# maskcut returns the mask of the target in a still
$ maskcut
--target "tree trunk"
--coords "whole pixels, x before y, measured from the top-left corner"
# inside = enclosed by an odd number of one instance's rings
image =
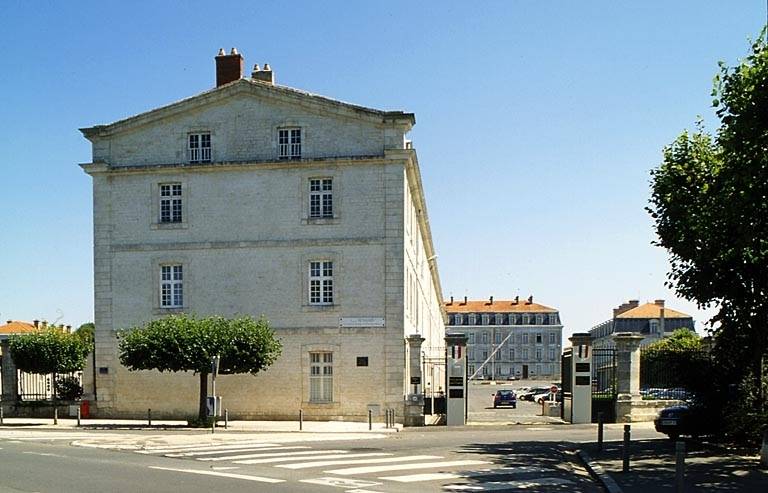
[[[208,382],[208,372],[202,372],[199,374],[200,380],[199,409],[199,413],[198,417],[201,422],[204,422],[207,417],[207,404]]]

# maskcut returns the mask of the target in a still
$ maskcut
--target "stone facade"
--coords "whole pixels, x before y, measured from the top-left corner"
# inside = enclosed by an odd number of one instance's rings
[[[613,318],[594,326],[590,331],[595,349],[615,347],[613,334],[623,332],[632,332],[643,336],[641,346],[646,346],[672,334],[675,330],[683,328],[694,331],[694,319],[689,315],[664,306],[666,301],[660,299],[641,305],[638,300],[631,300],[613,309]]]
[[[366,419],[368,410],[397,409],[402,416],[410,373],[405,364],[405,336],[420,333],[429,348],[440,346],[444,333],[444,311],[416,154],[404,137],[415,121],[411,113],[380,111],[347,104],[252,78],[241,78],[194,97],[108,125],[81,130],[93,144],[93,161],[81,166],[93,179],[96,352],[95,395],[98,416],[143,416],[150,407],[155,417],[194,415],[199,381],[193,375],[127,371],[118,362],[117,339],[120,332],[174,312],[230,316],[245,314],[267,317],[284,346],[283,354],[271,368],[257,375],[220,376],[216,388],[232,418],[294,419],[302,408],[306,418]],[[332,353],[331,399],[310,398],[311,353]],[[310,263],[332,266],[330,302],[312,300]],[[181,297],[163,299],[163,266],[182,266]],[[314,214],[312,186],[319,180],[328,180],[332,213]],[[281,129],[300,129],[300,155],[281,160]],[[179,215],[168,221],[163,185],[178,185]],[[192,134],[210,138],[207,159],[193,159]]]

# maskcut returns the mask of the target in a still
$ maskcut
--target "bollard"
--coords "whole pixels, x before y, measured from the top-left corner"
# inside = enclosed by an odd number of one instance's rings
[[[303,429],[303,411],[301,408],[299,411],[299,430],[302,431]]]
[[[4,414],[2,406],[0,406],[0,425],[1,427],[4,423]]]
[[[81,425],[81,411],[78,405],[77,414],[77,427],[80,427]]]
[[[215,432],[216,423],[217,419],[216,416],[213,416],[211,423],[211,433],[214,434]]]
[[[622,458],[622,472],[625,473],[629,472],[629,456],[630,434],[630,425],[626,424],[624,427],[623,443]]]
[[[150,427],[152,426],[151,413],[151,408],[148,408],[147,414],[148,426]]]
[[[386,409],[385,417],[386,421],[386,428],[390,428],[391,426],[391,409],[387,408],[389,409]]]
[[[369,409],[368,412],[368,420],[369,430],[372,430],[372,410]]]
[[[224,416],[224,428],[225,430],[228,429],[228,409],[225,409]]]
[[[604,422],[604,413],[599,411],[598,416],[598,434],[597,441],[598,439],[597,448],[598,452],[603,450]]]
[[[54,411],[53,424],[56,425],[58,424],[58,409],[54,404]]]
[[[676,464],[675,487],[676,493],[682,493],[685,489],[684,479],[685,471],[685,442],[677,440],[675,449],[676,455]]]

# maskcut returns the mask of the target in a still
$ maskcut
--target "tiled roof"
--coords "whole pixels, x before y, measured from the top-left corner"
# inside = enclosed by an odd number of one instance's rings
[[[468,300],[465,304],[463,300],[456,300],[452,303],[449,301],[445,302],[445,306],[447,313],[544,313],[558,313],[556,309],[536,303],[530,303],[526,300],[521,300],[517,302],[513,300],[494,300],[492,303],[488,300],[478,300],[480,301]]]
[[[664,308],[664,314],[665,318],[691,318],[691,315],[686,314],[675,310],[652,303],[647,303],[629,310],[616,316],[616,318],[622,319],[631,318],[651,319],[656,318],[660,318],[660,310]]]
[[[0,325],[0,334],[15,334],[31,332],[38,330],[32,323],[25,322],[19,321],[8,321],[8,323],[4,325]]]

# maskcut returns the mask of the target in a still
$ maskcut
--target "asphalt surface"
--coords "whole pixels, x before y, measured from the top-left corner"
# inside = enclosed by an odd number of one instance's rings
[[[283,433],[219,433],[141,431],[0,429],[0,492],[110,492],[311,491],[379,492],[446,491],[602,491],[601,487],[590,477],[573,451],[596,437],[593,425],[518,426],[508,426],[411,428],[394,434]],[[622,434],[621,425],[611,425],[606,428],[606,440],[619,440]],[[640,427],[632,433],[638,438],[658,438],[655,430]]]

